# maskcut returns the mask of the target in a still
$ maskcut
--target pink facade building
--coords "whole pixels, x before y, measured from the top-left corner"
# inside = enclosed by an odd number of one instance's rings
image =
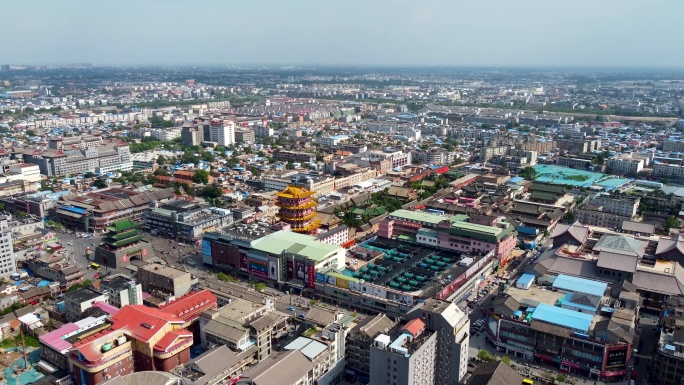
[[[448,216],[401,209],[393,212],[379,224],[379,237],[392,238],[431,246],[463,253],[479,253],[483,254],[494,251],[499,263],[505,263],[517,243],[517,234],[513,225],[505,221],[504,217],[497,218],[487,223],[474,223],[470,221],[467,215]]]

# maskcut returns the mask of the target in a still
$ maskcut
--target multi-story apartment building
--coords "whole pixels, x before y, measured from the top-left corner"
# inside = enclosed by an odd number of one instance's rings
[[[142,286],[142,290],[149,293],[159,293],[162,295],[172,296],[177,298],[191,291],[193,285],[197,284],[198,280],[192,274],[164,265],[154,263],[139,267],[137,274],[137,280]]]
[[[558,148],[566,151],[580,154],[587,153],[592,153],[601,149],[601,140],[562,139],[557,142]]]
[[[675,180],[684,180],[684,167],[682,166],[667,164],[658,163],[654,165],[653,170],[653,175],[654,177],[674,179]]]
[[[105,294],[98,292],[88,288],[84,288],[73,292],[65,294],[63,300],[64,298],[66,318],[68,322],[74,322],[83,318],[83,312],[92,307],[95,302],[106,302],[107,298]]]
[[[210,124],[209,128],[209,132],[208,141],[217,143],[223,146],[228,146],[235,143],[235,122],[228,120],[223,120],[213,119]],[[205,140],[207,140],[207,136],[205,134]]]
[[[408,323],[397,326],[392,333],[377,336],[370,351],[370,384],[395,384],[400,385],[435,384],[444,385],[457,383],[465,376],[467,367],[470,322],[467,316],[451,302],[434,299],[429,299],[407,315]]]
[[[171,141],[178,138],[181,138],[182,130],[181,128],[152,128],[148,130],[152,138],[153,138],[159,141]]]
[[[390,162],[390,169],[406,166],[412,164],[412,153],[399,151],[392,149],[387,149],[382,151],[369,151],[363,155],[368,158],[369,162],[387,160]]]
[[[103,145],[103,141],[101,136],[97,136],[85,135],[86,136],[70,137],[66,138],[60,137],[54,137],[49,140],[48,144],[48,148],[53,149],[67,150],[78,149],[84,149],[90,147],[98,147]]]
[[[188,146],[199,146],[205,140],[204,135],[204,131],[201,125],[198,125],[190,122],[186,122],[181,129],[181,144]]]
[[[108,145],[99,147],[90,147],[83,149],[67,150],[69,149],[59,150],[50,149],[46,150],[29,150],[23,153],[23,159],[25,163],[36,164],[39,166],[41,174],[51,177],[58,176],[74,175],[87,172],[101,173],[103,174],[114,171],[130,171],[133,167],[129,147],[125,145]]]
[[[656,383],[666,385],[673,385],[680,384],[684,374],[684,335],[679,332],[684,321],[684,298],[679,296],[668,298],[663,309],[662,327],[653,361],[653,371]]]
[[[143,304],[142,285],[122,275],[113,275],[101,280],[99,290],[106,295],[107,303],[118,308],[121,308],[127,305],[139,305]]]
[[[585,170],[592,164],[591,160],[587,159],[578,158],[562,156],[558,156],[556,162],[558,165],[567,167],[572,168]]]
[[[161,204],[154,201],[143,213],[143,228],[149,231],[153,234],[158,234],[176,238],[185,242],[197,242],[205,232],[220,228],[232,222],[232,214],[230,210],[213,207],[207,204],[201,204],[197,202],[192,202],[184,200],[174,200]]]
[[[615,214],[632,218],[637,212],[641,198],[642,197],[627,195],[612,195],[605,193],[596,193],[591,199],[591,204],[603,207],[603,212]]]
[[[644,159],[634,159],[622,157],[617,158],[613,158],[606,160],[606,171],[612,174],[618,174],[633,175],[635,176],[644,169]]]
[[[547,140],[536,140],[534,141],[530,141],[522,143],[516,145],[516,149],[517,148],[522,150],[535,151],[540,154],[551,152],[558,147],[557,141]]]
[[[239,128],[235,130],[235,139],[237,143],[253,144],[256,140],[256,135],[254,130],[246,128]]]
[[[288,172],[279,174],[263,177],[264,189],[268,191],[280,191],[284,190],[290,185],[300,187],[304,187],[310,191],[313,191],[318,196],[327,194],[335,190],[335,178],[330,176],[307,174],[302,174],[295,172]]]
[[[388,218],[380,222],[378,236],[386,238],[405,237],[416,243],[458,252],[484,254],[493,251],[499,261],[504,262],[508,257],[517,244],[516,232],[513,226],[501,218],[497,218],[488,225],[468,222],[468,215],[445,216],[401,209],[389,214]]]
[[[510,147],[511,146],[491,146],[487,147],[482,147],[480,151],[480,156],[479,160],[484,162],[495,156],[506,155]]]
[[[372,168],[364,168],[360,169],[356,169],[352,172],[350,172],[348,176],[336,177],[334,181],[334,189],[336,190],[356,185],[358,184],[377,177],[377,170]]]
[[[347,368],[354,370],[357,374],[361,374],[368,376],[371,370],[370,357],[370,351],[375,339],[381,334],[388,334],[397,323],[384,314],[378,314],[372,317],[367,317],[351,329],[347,335],[345,348],[347,359]]]
[[[575,211],[575,217],[580,223],[591,226],[620,229],[624,221],[630,221],[633,216],[627,216],[606,212],[603,207],[589,204],[588,203]]]
[[[16,272],[16,264],[15,255],[13,249],[13,243],[12,230],[9,226],[9,217],[2,215],[4,216],[0,216],[0,277],[6,277]]]
[[[312,163],[316,163],[316,154],[306,152],[302,152],[283,150],[279,150],[274,154],[274,158],[276,161],[285,162]]]
[[[13,164],[8,166],[8,171],[5,175],[8,181],[15,180],[22,180],[34,184],[41,181],[40,169],[38,165],[32,164],[20,163],[18,164]]]
[[[349,241],[349,228],[345,225],[341,225],[336,227],[325,232],[320,233],[316,237],[318,241],[328,244],[341,246]]]
[[[434,147],[429,149],[417,151],[415,155],[416,159],[417,160],[422,163],[431,164],[450,164],[454,162],[455,158],[454,152],[447,151],[439,147]]]
[[[676,140],[667,140],[663,142],[663,151],[668,152],[684,152],[684,141]]]

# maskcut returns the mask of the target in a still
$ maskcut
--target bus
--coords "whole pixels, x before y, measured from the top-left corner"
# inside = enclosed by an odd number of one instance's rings
[[[100,265],[96,263],[92,262],[90,265],[92,269],[98,270],[100,269]]]
[[[529,379],[523,379],[522,384],[523,385],[534,385],[534,381]]]

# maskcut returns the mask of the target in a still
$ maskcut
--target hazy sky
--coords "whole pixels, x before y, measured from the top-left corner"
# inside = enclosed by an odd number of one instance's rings
[[[221,64],[326,65],[459,66],[559,66],[684,67],[684,30],[681,19],[684,14],[684,0],[315,0],[5,0],[0,7],[3,15],[0,36],[0,64],[55,64],[90,61],[95,64]]]

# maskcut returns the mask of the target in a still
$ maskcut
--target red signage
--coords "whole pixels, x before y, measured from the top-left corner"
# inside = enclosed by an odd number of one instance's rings
[[[400,224],[405,227],[413,228],[418,229],[422,227],[422,225],[418,223],[403,221],[399,221]]]
[[[246,271],[248,271],[248,264],[247,255],[242,253],[240,253],[240,266],[241,270]]]
[[[308,287],[313,288],[315,287],[315,281],[316,275],[315,266],[311,264],[307,266],[308,278]]]

